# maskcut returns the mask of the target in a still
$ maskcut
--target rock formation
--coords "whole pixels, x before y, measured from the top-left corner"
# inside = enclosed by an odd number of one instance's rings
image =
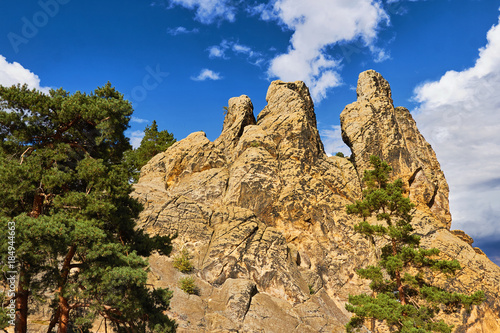
[[[395,175],[406,182],[410,198],[417,203],[415,225],[424,245],[441,249],[444,257],[458,259],[464,268],[447,285],[440,276],[428,276],[437,284],[466,293],[482,288],[486,293],[488,301],[469,312],[463,312],[449,318],[457,327],[456,332],[500,332],[500,268],[471,246],[471,241],[465,233],[449,231],[451,219],[448,206],[448,186],[431,147],[420,134],[408,110],[393,106],[389,84],[375,71],[360,73],[357,101],[347,106],[341,116],[343,138],[353,151],[350,159],[326,155],[317,129],[313,103],[304,82],[272,82],[266,95],[267,105],[254,120],[252,101],[246,96],[231,98],[220,137],[211,143],[202,131],[191,134],[151,160],[141,171],[141,176],[133,195],[146,206],[139,223],[150,233],[176,235],[173,255],[187,248],[195,268],[192,273],[199,288],[199,295],[188,295],[178,288],[178,279],[185,275],[174,269],[171,258],[154,255],[150,258],[152,284],[175,290],[169,315],[179,323],[179,332],[341,332],[350,315],[344,308],[348,295],[370,291],[365,280],[358,279],[355,270],[375,262],[373,245],[352,230],[357,219],[346,214],[345,206],[362,197],[361,179],[370,155],[377,154],[393,166]]]
[[[369,156],[376,155],[390,163],[395,172],[394,176],[405,181],[409,190],[409,198],[424,211],[431,212],[434,217],[441,221],[443,226],[449,228],[451,224],[451,218],[448,202],[448,186],[434,152],[417,129],[416,124],[408,110],[402,107],[394,107],[388,82],[379,74],[372,70],[360,73],[357,89],[358,100],[347,106],[340,115],[343,139],[351,149],[358,170],[364,170],[370,166]]]

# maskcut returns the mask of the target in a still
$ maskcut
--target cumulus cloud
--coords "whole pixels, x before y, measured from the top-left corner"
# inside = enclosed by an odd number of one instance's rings
[[[44,87],[40,86],[40,78],[35,74],[29,70],[25,68],[20,64],[16,62],[9,63],[6,58],[0,55],[0,85],[7,86],[11,86],[17,84],[27,84],[31,88],[35,88],[45,93],[49,93],[50,89],[49,87]]]
[[[173,36],[181,35],[184,34],[188,34],[197,33],[200,31],[196,28],[192,28],[194,29],[190,30],[182,26],[179,26],[175,28],[171,28],[167,29],[167,33]]]
[[[437,81],[424,83],[415,89],[415,100],[420,103],[414,114],[418,125],[424,135],[433,146],[450,185],[450,204],[453,217],[453,228],[463,229],[474,237],[493,236],[500,241],[500,166],[500,93],[500,23],[491,28],[487,34],[487,45],[479,50],[479,57],[473,67],[459,72],[451,70],[446,73]]]
[[[338,72],[341,65],[341,60],[333,58],[328,52],[329,47],[345,42],[361,40],[364,46],[375,53],[375,60],[380,61],[386,59],[388,55],[375,46],[378,27],[383,23],[389,23],[389,17],[378,2],[367,0],[335,1],[327,0],[306,1],[300,0],[274,0],[271,4],[254,6],[249,11],[253,14],[260,13],[261,19],[268,20],[276,19],[286,28],[294,31],[287,53],[281,54],[271,60],[268,72],[270,76],[279,78],[286,81],[301,80],[305,81],[309,86],[314,100],[318,101],[324,98],[328,89],[340,85],[342,81]]]
[[[202,69],[199,75],[195,77],[191,77],[192,80],[197,81],[214,80],[218,80],[222,79],[222,76],[218,73],[206,68],[204,69]]]
[[[169,0],[171,5],[179,5],[185,8],[192,10],[196,9],[195,18],[202,23],[207,24],[212,23],[217,20],[226,20],[232,22],[235,20],[235,16],[236,8],[230,4],[231,0]]]

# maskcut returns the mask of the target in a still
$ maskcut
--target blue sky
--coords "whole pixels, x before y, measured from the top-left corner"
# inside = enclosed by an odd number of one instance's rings
[[[266,90],[273,79],[304,80],[310,88],[315,102],[319,129],[328,153],[348,150],[340,141],[339,116],[345,105],[356,100],[355,86],[359,72],[370,69],[380,72],[391,84],[395,104],[411,109],[421,131],[434,148],[450,185],[453,228],[466,230],[495,262],[500,263],[500,62],[499,0],[423,0],[419,1],[391,0],[270,0],[265,1],[207,0],[80,1],[74,0],[41,0],[37,1],[1,1],[0,6],[0,84],[26,83],[42,90],[61,87],[71,92],[79,90],[89,92],[109,81],[133,103],[135,112],[128,134],[135,145],[140,141],[142,129],[153,120],[180,139],[195,131],[203,130],[212,141],[219,135],[223,120],[223,107],[231,97],[246,94],[252,99],[256,115],[264,107]]]

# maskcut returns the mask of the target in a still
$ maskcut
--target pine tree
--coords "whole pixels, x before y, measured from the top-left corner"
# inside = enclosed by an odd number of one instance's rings
[[[174,136],[166,130],[158,131],[157,121],[153,120],[152,125],[145,128],[144,132],[144,136],[139,147],[130,151],[126,152],[125,157],[127,162],[133,173],[133,180],[137,182],[139,175],[140,169],[152,158],[157,154],[163,152],[174,143],[176,142]]]
[[[362,278],[371,280],[370,287],[374,295],[350,295],[346,309],[355,314],[346,326],[347,332],[351,332],[360,327],[368,320],[383,322],[393,332],[423,333],[428,332],[451,332],[452,327],[441,320],[436,320],[435,316],[441,311],[447,312],[456,311],[463,307],[467,309],[484,301],[484,293],[479,291],[470,296],[454,292],[449,292],[429,284],[425,277],[425,272],[435,271],[450,275],[461,269],[457,260],[438,260],[439,250],[434,248],[425,249],[420,246],[420,237],[414,233],[412,224],[414,205],[403,193],[403,182],[399,179],[389,183],[389,175],[393,168],[375,156],[371,156],[370,160],[374,169],[365,171],[363,180],[366,188],[363,192],[364,199],[347,206],[347,212],[362,218],[361,222],[355,226],[355,231],[364,235],[380,248],[380,257],[377,265],[358,270],[357,274]],[[374,215],[379,224],[369,223],[367,219]]]
[[[132,190],[129,171],[122,161],[124,152],[131,147],[124,134],[133,111],[130,103],[108,83],[89,94],[78,92],[71,94],[61,89],[53,90],[47,95],[24,86],[0,87],[0,209],[1,239],[5,241],[8,222],[15,222],[15,251],[18,275],[18,284],[16,296],[16,332],[26,332],[30,299],[48,303],[53,309],[49,331],[57,325],[59,332],[64,333],[73,328],[83,331],[88,330],[94,318],[99,315],[110,321],[118,331],[139,332],[167,332],[175,329],[175,325],[164,313],[168,306],[171,292],[164,289],[151,289],[146,285],[148,262],[143,258],[158,250],[163,255],[171,251],[170,237],[151,237],[136,228],[135,220],[143,207],[129,196]],[[4,265],[8,260],[7,242],[0,244],[0,260]]]

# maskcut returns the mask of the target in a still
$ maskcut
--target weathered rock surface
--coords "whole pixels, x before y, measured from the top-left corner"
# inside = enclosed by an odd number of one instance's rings
[[[357,101],[345,107],[341,115],[342,135],[343,139],[352,150],[357,169],[361,177],[366,169],[370,167],[369,157],[375,154],[391,164],[394,170],[394,178],[401,178],[408,186],[410,199],[418,205],[420,209],[431,212],[441,223],[440,225],[449,229],[451,222],[448,200],[449,189],[443,173],[432,149],[417,129],[416,124],[408,110],[402,107],[394,107],[389,84],[379,73],[370,70],[360,74],[357,87]]]
[[[492,332],[500,327],[500,268],[474,249],[463,234],[449,232],[448,186],[431,147],[418,132],[415,123],[406,109],[393,107],[389,85],[379,74],[370,71],[360,74],[357,102],[348,105],[342,114],[343,137],[353,151],[352,159],[326,156],[316,125],[313,103],[304,82],[272,82],[266,97],[268,103],[255,120],[251,100],[245,95],[230,100],[221,136],[211,143],[202,132],[193,133],[153,158],[142,170],[134,194],[145,206],[139,222],[149,233],[176,234],[173,256],[184,247],[190,252],[195,269],[192,273],[200,290],[198,295],[188,295],[178,288],[178,279],[185,275],[172,268],[172,259],[155,255],[150,258],[152,283],[175,290],[169,315],[179,323],[179,332],[342,332],[349,316],[344,307],[348,295],[369,292],[368,284],[356,276],[355,269],[374,263],[374,248],[368,241],[354,233],[353,226],[357,221],[345,213],[345,206],[361,198],[361,177],[368,164],[368,155],[377,154],[392,164],[396,175],[407,182],[410,198],[418,203],[415,224],[425,245],[440,248],[446,258],[457,258],[465,268],[445,287],[469,293],[480,288],[487,293],[487,302],[468,313],[464,312],[452,318],[459,332]]]

